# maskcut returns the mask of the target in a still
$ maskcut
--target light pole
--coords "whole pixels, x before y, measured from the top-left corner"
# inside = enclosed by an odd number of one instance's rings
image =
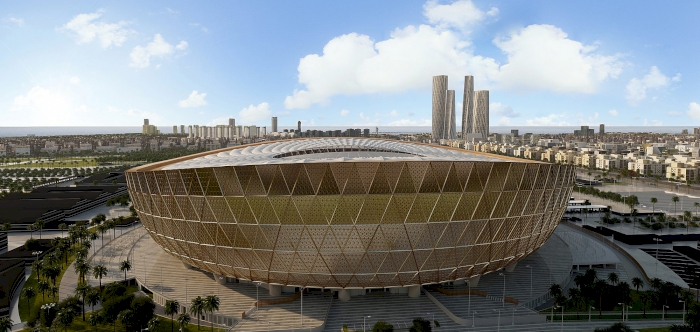
[[[476,311],[473,311],[472,314],[472,327],[475,327],[475,315]]]
[[[659,238],[653,238],[653,240],[657,243],[656,247],[656,251],[655,260],[656,258],[655,266],[657,277],[658,275],[658,258],[659,242],[660,242],[663,240]]]
[[[256,282],[256,310],[259,310],[259,292],[260,282]]]
[[[500,317],[501,311],[504,309],[493,309],[493,310],[498,312],[498,322],[497,331],[501,332],[500,331]]]
[[[506,283],[505,285],[506,279],[506,277],[504,273],[499,273],[499,276],[503,276],[503,290],[502,307],[506,306],[505,305],[505,289]]]
[[[617,304],[622,306],[622,320],[624,323],[625,319],[625,304],[623,303],[619,303]]]
[[[528,265],[525,267],[530,269],[530,300],[532,300],[533,296],[533,273],[532,266]]]
[[[304,287],[300,287],[300,291],[301,307],[301,326],[303,326],[303,295]],[[364,323],[363,325],[363,330],[364,328]]]
[[[371,318],[371,316],[363,316],[363,332],[367,331],[366,330],[365,325],[366,327],[366,318]]]
[[[590,323],[591,319],[591,309],[595,309],[596,308],[590,305],[589,306],[589,313],[588,317],[589,316],[588,320]]]
[[[471,310],[470,308],[471,306],[471,290],[470,281],[467,279],[466,281],[468,285],[468,314]]]
[[[670,307],[666,306],[668,305],[663,305],[662,308],[662,321],[665,321],[665,309]]]
[[[682,320],[684,324],[685,322],[685,308],[686,302],[684,300],[680,300],[678,301],[683,303]]]

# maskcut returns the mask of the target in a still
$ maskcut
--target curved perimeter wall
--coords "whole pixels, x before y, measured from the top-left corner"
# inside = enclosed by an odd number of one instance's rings
[[[460,279],[495,271],[539,248],[552,233],[566,208],[574,181],[574,166],[539,163],[443,161],[392,161],[388,162],[368,162],[304,163],[146,171],[132,170],[126,172],[129,193],[144,226],[159,245],[188,264],[220,275],[281,285],[339,288],[354,287],[390,287],[432,283]]]

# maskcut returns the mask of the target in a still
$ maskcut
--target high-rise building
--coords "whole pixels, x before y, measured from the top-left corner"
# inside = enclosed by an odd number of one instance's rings
[[[447,90],[446,97],[445,118],[444,129],[442,138],[447,139],[456,139],[456,125],[455,102],[455,90]]]
[[[228,125],[232,127],[233,127],[237,126],[235,124],[235,119],[233,118],[229,118],[228,121]]]
[[[474,113],[474,81],[473,76],[465,76],[464,89],[463,101],[462,106],[462,139],[466,139],[467,135],[465,134],[473,133]]]
[[[148,126],[149,124],[149,119],[144,119],[144,126]]]
[[[519,136],[519,130],[517,129],[511,129],[511,134],[513,138],[514,136],[514,138]]]
[[[300,133],[301,131],[301,121],[298,121],[298,129],[297,129]]]
[[[173,134],[177,134],[178,132],[178,130],[177,125],[174,125],[173,128]]]
[[[436,140],[445,138],[445,131],[444,131],[446,119],[446,112],[447,100],[448,76],[444,75],[440,75],[438,76],[433,76],[432,110],[432,138]]]
[[[474,92],[474,107],[473,105],[474,112],[473,133],[481,133],[483,138],[487,138],[489,134],[489,90],[480,90]]]
[[[278,120],[277,117],[272,117],[271,120],[271,132],[277,132],[277,124]]]
[[[599,135],[604,135],[605,133],[605,126],[604,124],[600,124],[599,129]]]
[[[180,125],[180,134],[185,134],[185,125]]]

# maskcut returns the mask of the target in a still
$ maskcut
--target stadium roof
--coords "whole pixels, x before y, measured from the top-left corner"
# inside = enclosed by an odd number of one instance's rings
[[[322,162],[375,161],[418,161],[422,160],[437,161],[503,161],[504,158],[480,153],[474,153],[467,150],[442,147],[438,146],[390,140],[358,138],[319,138],[315,139],[301,139],[267,142],[263,144],[255,144],[247,145],[180,161],[166,165],[161,169],[184,169],[210,167],[299,163]],[[509,158],[510,161],[525,161]]]

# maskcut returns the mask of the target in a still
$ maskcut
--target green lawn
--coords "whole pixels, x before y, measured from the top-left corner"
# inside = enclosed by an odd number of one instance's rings
[[[82,321],[81,317],[77,316],[68,329],[70,331],[89,331],[102,332],[125,331],[124,327],[120,323],[104,325],[100,325],[93,327],[87,322]],[[171,320],[163,317],[158,317],[161,321],[159,328],[156,332],[171,332]],[[197,329],[196,320],[195,320],[189,324],[186,331],[193,332],[198,331]],[[203,323],[199,331],[204,332],[211,331],[211,327]],[[228,330],[215,328],[213,332],[225,332]],[[178,331],[179,327],[175,321],[174,331]],[[30,332],[31,330],[27,329],[19,332]]]
[[[662,327],[658,328],[652,328],[640,329],[637,331],[642,332],[668,332],[670,331],[668,327]]]
[[[32,301],[28,302],[24,297],[20,296],[19,305],[18,304],[19,310],[20,318],[23,322],[28,320],[30,315],[29,310],[34,307],[37,303],[40,305],[51,302],[56,302],[58,297],[58,292],[56,295],[56,299],[52,298],[48,292],[43,300],[42,296],[38,289],[38,285],[36,271],[32,271],[32,272],[28,280],[24,283],[23,289],[29,287],[33,287],[37,295]],[[68,258],[68,264],[65,264],[60,274],[56,280],[56,285],[59,286],[62,278],[68,266],[72,263],[74,259],[74,255],[71,254]]]
[[[25,163],[5,165],[0,165],[0,168],[61,168],[70,167],[68,168],[85,167],[98,166],[98,164],[94,158],[84,158],[87,160],[83,161],[81,157],[81,159],[62,159],[54,161],[55,162],[45,161],[36,162],[35,163],[36,159],[30,159],[35,162],[29,163]],[[28,161],[27,159],[22,161]]]

